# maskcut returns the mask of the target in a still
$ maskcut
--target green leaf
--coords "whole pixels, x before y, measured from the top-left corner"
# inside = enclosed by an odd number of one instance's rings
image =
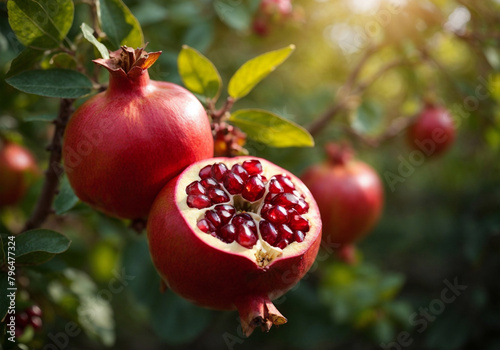
[[[64,69],[51,69],[47,70],[35,70],[27,71],[6,79],[6,82],[17,89],[27,93],[50,97],[65,98],[77,98],[89,94],[92,90],[92,82],[84,75],[76,71]]]
[[[139,23],[125,4],[120,0],[99,0],[98,14],[102,30],[104,31],[114,48],[117,49],[122,45],[126,45],[135,48],[143,46],[144,40],[142,30]]]
[[[6,73],[6,78],[13,76],[25,71],[32,69],[34,65],[38,62],[45,53],[42,51],[29,48],[25,48],[17,57],[15,57],[11,64],[10,68],[7,74]]]
[[[33,122],[38,121],[51,123],[52,122],[56,119],[56,116],[54,115],[36,115],[32,116],[28,116],[23,119],[23,121],[28,122]]]
[[[59,192],[55,199],[54,204],[55,213],[58,215],[64,214],[71,209],[78,203],[79,199],[75,194],[69,183],[67,176],[64,176],[61,181]]]
[[[16,236],[16,265],[22,265],[41,264],[53,258],[57,254],[63,253],[69,248],[71,241],[65,236],[57,232],[45,229],[37,229],[33,230],[27,231]]]
[[[230,27],[236,30],[243,31],[249,29],[252,18],[252,12],[250,8],[248,8],[244,1],[224,0],[216,0],[214,3],[214,8],[220,20]]]
[[[314,146],[314,139],[303,127],[268,111],[256,109],[247,109],[243,110],[239,110],[231,114],[229,121],[233,124],[237,126],[245,132],[249,138],[273,147],[285,148],[283,147],[310,147]]]
[[[235,73],[230,80],[228,87],[228,94],[236,100],[245,96],[262,80],[266,77],[288,58],[295,48],[294,44],[290,46],[263,54],[252,59],[243,64]]]
[[[374,134],[380,131],[383,127],[384,116],[383,109],[381,105],[375,102],[369,101],[363,101],[359,108],[355,111],[351,117],[351,125],[353,129],[362,134]]]
[[[102,58],[108,59],[109,57],[109,51],[106,47],[105,45],[98,41],[94,35],[93,36],[94,31],[92,28],[85,23],[82,23],[81,28],[83,35],[89,42],[95,46],[101,55]]]
[[[117,277],[112,277],[113,285],[109,284],[107,289],[99,289],[95,283],[85,272],[70,268],[64,271],[64,275],[70,282],[69,289],[78,297],[79,305],[77,309],[78,321],[88,336],[101,342],[108,347],[112,346],[115,342],[115,325],[113,317],[113,310],[110,304],[110,298],[112,298],[118,293],[123,292],[126,281],[124,282]]]
[[[216,100],[219,95],[222,82],[219,74],[216,68],[211,61],[196,50],[185,45],[184,45],[178,57],[178,65],[179,73],[186,87],[193,92]]]
[[[48,49],[58,47],[66,36],[72,25],[74,14],[74,6],[72,0],[11,0],[7,2],[9,22],[16,35],[20,42],[26,46],[43,49]]]

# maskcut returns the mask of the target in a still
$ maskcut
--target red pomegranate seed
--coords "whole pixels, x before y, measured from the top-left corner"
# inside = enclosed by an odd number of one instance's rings
[[[298,230],[306,232],[310,231],[309,230],[309,221],[300,215],[296,214],[291,217],[290,221],[290,225],[293,230]]]
[[[216,188],[210,188],[208,191],[208,198],[214,203],[221,203],[228,202],[230,199],[226,192],[220,189]]]
[[[194,181],[186,187],[186,194],[191,195],[191,194],[194,195],[200,194],[202,195],[206,194],[206,190],[201,184],[199,181]]]
[[[294,184],[293,183],[288,176],[284,175],[275,175],[274,178],[281,184],[284,189],[284,191],[288,193],[292,193],[295,188]]]
[[[225,174],[228,170],[227,166],[225,164],[221,163],[216,163],[212,165],[211,172],[211,176],[219,182],[223,180]]]
[[[251,175],[255,175],[263,173],[262,172],[262,164],[257,160],[247,160],[249,161],[245,161],[242,163],[242,167]]]
[[[266,203],[271,203],[273,198],[277,195],[276,194],[270,193],[268,193],[265,198],[264,201]]]
[[[301,243],[299,242],[303,242],[303,241],[305,237],[305,236],[304,232],[303,232],[299,230],[294,233],[294,239],[295,241]]]
[[[297,205],[299,201],[297,197],[290,193],[283,193],[276,195],[275,199],[274,197],[271,203],[275,205],[280,205],[286,208],[291,208]]]
[[[187,203],[188,207],[193,208],[201,209],[206,208],[211,206],[212,204],[210,200],[207,196],[203,195],[189,195],[187,198]]]
[[[248,221],[252,221],[253,219],[251,215],[247,213],[241,213],[236,215],[235,215],[232,220],[232,224],[236,225],[237,226],[241,225],[247,222]]]
[[[206,178],[200,181],[200,183],[203,187],[207,189],[212,188],[220,188],[220,186],[218,182],[214,179],[210,177],[208,178]]]
[[[300,198],[299,199],[298,203],[295,207],[296,211],[300,214],[304,214],[308,212],[309,208],[309,206],[308,204],[304,199]]]
[[[224,181],[224,186],[230,194],[236,194],[241,193],[242,190],[244,185],[244,182],[239,175],[235,174],[231,172],[227,172]]]
[[[266,218],[267,214],[267,213],[272,207],[272,205],[268,204],[264,204],[261,209],[260,213],[261,217]]]
[[[206,233],[215,231],[215,227],[206,219],[202,219],[197,222],[197,227],[202,231]]]
[[[272,245],[274,245],[278,237],[278,233],[276,229],[273,224],[268,221],[264,220],[263,220],[259,222],[259,227],[262,238],[267,242]]]
[[[271,179],[270,183],[269,184],[269,192],[275,194],[284,192],[284,189],[282,185],[275,179]]]
[[[286,239],[287,241],[291,241],[294,236],[294,232],[292,230],[288,225],[284,224],[278,226],[279,238],[282,239]]]
[[[226,224],[229,223],[235,212],[235,210],[233,206],[221,204],[216,206],[214,208],[221,220],[222,224]]]
[[[200,170],[199,175],[200,178],[203,179],[207,178],[211,176],[211,173],[212,165],[207,165]]]
[[[256,176],[251,176],[246,182],[242,193],[242,197],[247,200],[253,202],[259,199],[264,195],[265,191],[265,186],[261,179]]]
[[[298,198],[302,198],[302,199],[306,198],[297,190],[293,190],[295,191],[292,191],[292,194],[296,196]]]
[[[228,224],[220,228],[219,234],[222,239],[228,243],[232,243],[236,238],[236,229],[234,225],[232,224]]]
[[[243,181],[245,181],[249,176],[248,172],[239,164],[234,164],[231,169],[232,172],[237,175],[240,176]]]
[[[236,228],[236,241],[242,246],[246,248],[251,248],[257,241],[257,237],[247,225],[241,225],[237,227]]]
[[[281,248],[279,249],[283,249],[288,245],[288,241],[286,239],[282,239],[284,240],[281,240],[277,243],[276,247]]]
[[[213,226],[217,228],[217,227],[221,226],[222,222],[222,221],[218,214],[214,210],[210,210],[205,213],[205,218],[210,221],[213,225]]]
[[[287,222],[288,220],[288,214],[285,208],[283,207],[278,205],[271,208],[266,214],[266,218],[270,221],[275,224],[282,224]]]
[[[242,225],[245,225],[249,227],[256,236],[257,232],[257,228],[256,224],[253,219],[247,221]]]

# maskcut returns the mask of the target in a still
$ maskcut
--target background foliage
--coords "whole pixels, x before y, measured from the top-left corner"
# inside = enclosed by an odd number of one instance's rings
[[[53,253],[58,255],[42,265],[20,268],[18,307],[35,302],[44,310],[43,331],[23,335],[24,348],[44,348],[44,343],[70,349],[250,348],[275,349],[375,349],[396,340],[406,330],[412,342],[406,347],[420,349],[500,349],[500,234],[500,109],[500,53],[500,5],[499,1],[448,0],[402,1],[395,11],[387,1],[327,0],[295,0],[293,19],[272,22],[268,37],[254,35],[251,23],[258,10],[259,0],[136,0],[100,0],[100,18],[91,15],[92,2],[63,0],[30,2],[13,0],[0,2],[0,128],[2,133],[32,149],[44,170],[49,164],[45,148],[52,136],[59,100],[49,96],[76,98],[92,92],[93,82],[86,76],[100,51],[87,40],[95,28],[107,34],[100,42],[114,51],[121,43],[136,47],[146,40],[150,51],[163,50],[158,62],[149,70],[153,79],[181,83],[176,60],[184,44],[204,54],[215,64],[225,85],[241,64],[260,54],[293,44],[297,49],[279,69],[236,104],[236,108],[262,108],[309,128],[317,141],[314,148],[273,148],[251,139],[246,146],[251,154],[265,157],[299,175],[310,164],[324,159],[322,145],[329,140],[350,140],[360,158],[378,170],[387,191],[383,217],[370,236],[359,244],[360,263],[350,267],[336,260],[327,250],[321,251],[316,265],[301,283],[275,303],[290,322],[266,335],[256,331],[248,340],[241,336],[236,312],[217,312],[198,308],[169,292],[159,293],[159,279],[150,262],[145,237],[128,228],[128,222],[108,218],[76,200],[65,178],[53,208],[58,215],[51,215],[43,228],[63,233],[72,243],[65,253],[63,240]],[[422,108],[424,98],[433,98],[446,106],[455,117],[458,137],[452,149],[441,157],[414,164],[402,130],[385,138],[395,121],[408,119]],[[39,178],[19,206],[0,210],[0,232],[20,232],[39,195],[43,179]],[[422,324],[421,308],[432,308],[450,280],[468,287],[441,312]],[[28,25],[25,17],[36,18],[39,5],[54,11],[46,35],[38,35],[38,26]],[[80,331],[69,337],[67,329],[69,322],[76,322]],[[312,127],[327,114],[329,120],[318,132]],[[391,185],[387,173],[400,175],[404,180]],[[106,74],[101,71],[93,80],[106,81]]]

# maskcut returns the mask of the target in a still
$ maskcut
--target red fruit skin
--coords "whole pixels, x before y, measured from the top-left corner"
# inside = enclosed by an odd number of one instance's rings
[[[427,105],[418,117],[416,121],[408,128],[408,140],[410,144],[414,149],[422,151],[426,156],[430,157],[438,155],[442,153],[451,146],[455,138],[455,130],[452,116],[446,108],[437,106]]]
[[[177,208],[175,193],[178,177],[168,183],[157,197],[152,207],[148,222],[148,241],[153,262],[162,277],[173,291],[194,303],[206,307],[222,310],[238,309],[242,315],[249,314],[251,310],[266,304],[269,308],[273,307],[270,301],[282,295],[296,284],[310,268],[317,254],[321,240],[321,224],[318,217],[319,232],[309,248],[301,254],[284,258],[278,258],[264,268],[259,268],[255,262],[241,255],[220,250],[201,241],[193,232],[188,223]],[[317,207],[309,193],[304,194],[310,198],[311,211],[318,211]],[[239,157],[231,159],[256,159],[260,159],[255,157]],[[216,158],[216,162],[224,162],[226,158]],[[288,174],[293,180],[299,181],[293,174]],[[308,234],[314,234],[311,230]]]
[[[0,207],[14,205],[18,203],[25,194],[30,184],[31,180],[38,172],[36,162],[31,152],[27,149],[19,145],[9,142],[5,142],[3,148],[0,149]]]
[[[361,161],[349,160],[344,163],[327,162],[311,166],[301,177],[302,181],[306,184],[315,198],[320,211],[323,224],[323,242],[328,248],[341,250],[345,246],[358,240],[368,233],[379,219],[381,214],[384,200],[383,187],[379,175],[369,166]]]
[[[213,140],[208,118],[202,105],[189,91],[175,84],[150,80],[146,69],[139,77],[133,78],[111,72],[109,89],[91,98],[78,108],[68,123],[64,137],[63,156],[65,168],[72,187],[79,198],[96,209],[114,217],[133,219],[146,217],[154,198],[166,183],[195,161],[213,156]]]

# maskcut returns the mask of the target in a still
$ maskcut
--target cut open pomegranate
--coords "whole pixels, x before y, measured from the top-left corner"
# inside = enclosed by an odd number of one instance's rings
[[[219,309],[238,309],[245,334],[249,335],[257,325],[268,331],[272,324],[281,325],[287,321],[272,304],[271,300],[282,295],[300,280],[312,265],[318,250],[321,238],[321,222],[317,206],[307,187],[294,175],[266,160],[254,157],[238,157],[234,158],[216,158],[200,161],[190,166],[160,192],[153,205],[148,222],[148,238],[153,261],[160,274],[170,288],[185,298],[203,306]]]

